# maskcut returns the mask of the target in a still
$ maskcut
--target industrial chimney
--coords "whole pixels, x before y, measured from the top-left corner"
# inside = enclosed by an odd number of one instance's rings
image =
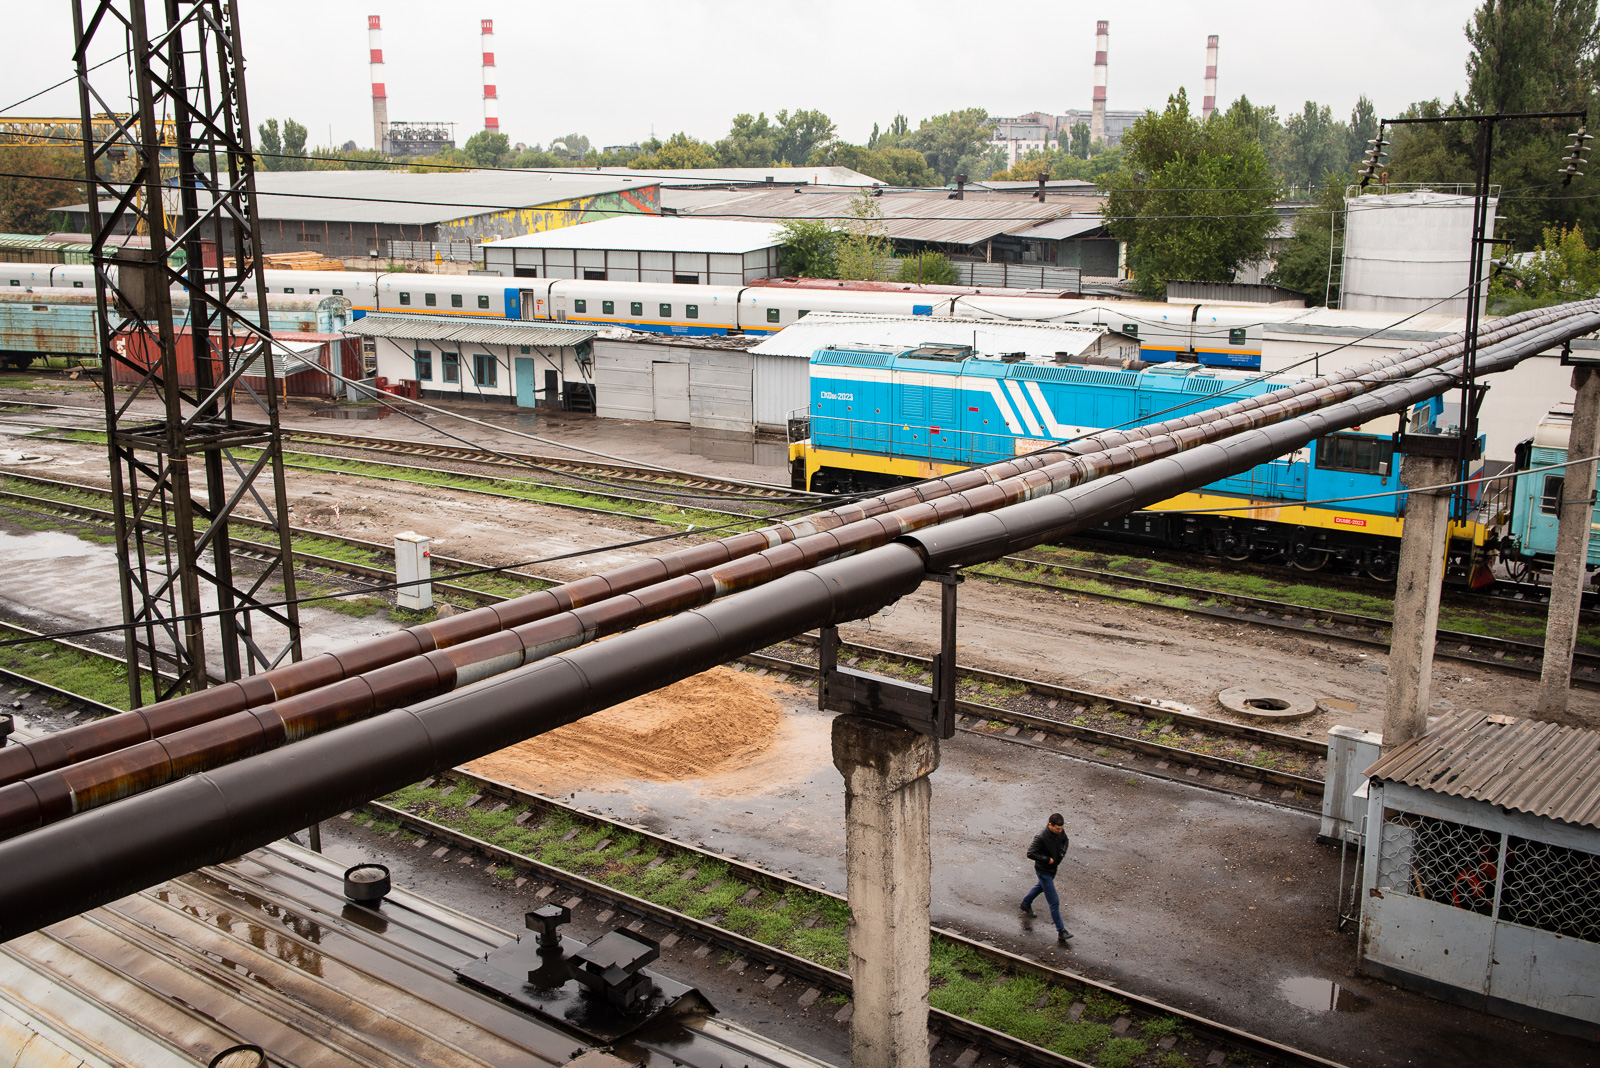
[[[369,37],[369,57],[371,80],[374,129],[374,145],[379,152],[387,154],[388,129],[387,106],[383,55],[381,45],[381,24],[379,15],[370,15],[368,19]]]
[[[497,112],[497,99],[494,70],[495,66],[493,32],[493,23],[491,19],[482,19],[481,24],[481,37],[484,125],[485,132],[499,133],[499,122]]]
[[[1106,91],[1107,77],[1108,21],[1100,19],[1097,23],[1093,96],[1090,129],[1091,141],[1106,142]]]
[[[1209,120],[1215,109],[1218,50],[1219,35],[1209,35],[1207,44],[1205,76],[1202,116],[1202,121]]]

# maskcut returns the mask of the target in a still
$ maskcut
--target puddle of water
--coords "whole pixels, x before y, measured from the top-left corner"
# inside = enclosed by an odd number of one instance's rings
[[[1332,981],[1311,977],[1295,977],[1282,980],[1279,985],[1279,995],[1296,1007],[1315,1013],[1337,1012],[1342,1013],[1358,1012],[1366,1007],[1368,1000]]]
[[[316,409],[310,413],[313,417],[339,419],[357,419],[366,420],[387,418],[394,414],[391,408],[380,406],[371,407],[340,407]]]
[[[20,535],[0,533],[0,559],[5,559],[8,565],[34,561],[87,557],[101,555],[115,556],[115,551],[111,547],[86,541],[66,533],[44,531]]]

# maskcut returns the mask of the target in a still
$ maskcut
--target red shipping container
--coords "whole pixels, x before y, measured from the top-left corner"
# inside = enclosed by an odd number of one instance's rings
[[[288,345],[303,359],[352,379],[360,379],[361,359],[359,340],[336,334],[280,332],[274,338]],[[309,369],[293,372],[275,384],[280,396],[332,398],[336,393],[337,381],[328,374]],[[142,333],[126,336],[118,341],[122,355],[137,366],[148,368],[160,358],[154,338]],[[178,376],[180,385],[192,389],[195,384],[192,332],[185,330],[177,335]],[[113,363],[113,380],[119,385],[133,385],[141,380],[141,374],[120,360]],[[265,378],[245,375],[240,381],[258,392],[265,387]],[[237,337],[233,343],[236,348],[250,344],[249,338]],[[221,378],[221,367],[213,367],[213,379]],[[280,351],[279,362],[288,358]]]

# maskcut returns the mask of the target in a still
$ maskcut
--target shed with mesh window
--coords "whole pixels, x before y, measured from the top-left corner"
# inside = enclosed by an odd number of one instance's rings
[[[1360,969],[1392,983],[1546,1028],[1600,1039],[1600,818],[1600,732],[1505,716],[1463,710],[1441,718],[1422,736],[1396,748],[1369,768],[1360,944]]]

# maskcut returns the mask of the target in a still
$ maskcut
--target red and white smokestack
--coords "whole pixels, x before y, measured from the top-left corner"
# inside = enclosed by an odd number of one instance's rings
[[[493,30],[493,23],[491,19],[482,19],[481,24],[481,39],[484,119],[484,129],[489,132],[499,132],[499,122],[497,112],[497,98]]]
[[[1090,132],[1092,141],[1099,141],[1103,143],[1106,139],[1106,111],[1107,63],[1109,24],[1105,19],[1097,22],[1093,93]]]
[[[1209,35],[1207,45],[1202,120],[1208,120],[1214,111],[1216,102],[1216,85],[1219,35]]]
[[[387,152],[387,104],[383,54],[381,44],[381,23],[379,15],[369,15],[368,20],[370,77],[371,81],[375,148],[381,152]]]

